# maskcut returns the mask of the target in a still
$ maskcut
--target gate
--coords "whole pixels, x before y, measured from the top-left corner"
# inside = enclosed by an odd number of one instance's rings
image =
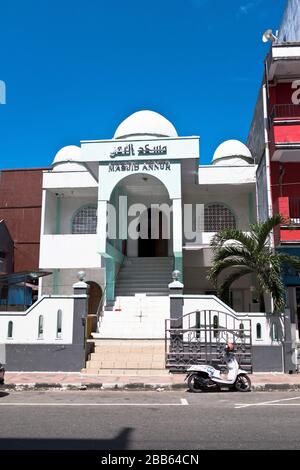
[[[252,353],[251,320],[247,319],[242,320],[227,312],[216,311],[212,310],[198,310],[189,313],[177,319],[167,319],[165,329],[165,351],[166,367],[172,372],[183,372],[192,365],[209,363],[215,366],[222,365],[222,353],[227,342],[230,341],[235,344],[235,353],[240,367],[252,373]]]

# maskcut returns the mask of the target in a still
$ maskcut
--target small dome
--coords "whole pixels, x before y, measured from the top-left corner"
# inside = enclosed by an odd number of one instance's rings
[[[253,158],[250,151],[246,145],[241,142],[237,140],[228,140],[219,145],[214,154],[212,161],[212,165],[231,165],[235,166],[236,165],[240,166],[248,164],[253,164],[254,162]]]
[[[134,113],[124,120],[118,127],[114,135],[114,139],[124,139],[135,136],[170,137],[178,137],[177,131],[171,122],[164,117],[158,113],[151,111],[147,110],[143,110]]]
[[[69,145],[64,147],[57,152],[53,161],[53,164],[61,163],[66,162],[71,162],[80,160],[81,156],[81,148],[77,146],[73,145]]]

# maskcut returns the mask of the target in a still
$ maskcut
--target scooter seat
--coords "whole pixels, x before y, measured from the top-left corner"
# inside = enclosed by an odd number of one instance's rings
[[[227,367],[223,365],[224,366],[217,364],[213,364],[213,367],[217,370],[223,373],[227,373],[228,371]]]

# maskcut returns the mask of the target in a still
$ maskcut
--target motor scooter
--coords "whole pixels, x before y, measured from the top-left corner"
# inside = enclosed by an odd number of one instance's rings
[[[231,388],[241,392],[247,392],[251,390],[251,381],[246,371],[239,368],[239,365],[234,353],[226,349],[223,355],[226,368],[219,369],[208,364],[202,365],[192,365],[187,371],[186,379],[188,382],[189,391],[198,393],[203,391],[207,391],[212,389]],[[228,374],[225,373],[227,368]]]

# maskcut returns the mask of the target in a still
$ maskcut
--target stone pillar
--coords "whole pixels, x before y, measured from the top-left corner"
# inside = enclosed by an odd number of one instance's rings
[[[288,287],[288,307],[285,311],[284,316],[284,339],[282,347],[283,347],[283,365],[285,373],[289,373],[296,372],[297,368],[297,362],[295,346],[296,340],[296,329],[297,309],[296,288],[291,286],[292,287]]]
[[[175,260],[175,269],[179,271],[182,279],[183,268],[182,257],[182,231],[183,233],[182,224],[182,198],[172,199],[173,207],[173,252]]]
[[[172,272],[173,282],[169,284],[170,310],[171,328],[175,327],[180,328],[182,327],[182,321],[181,319],[183,315],[183,290],[184,286],[178,279],[181,273],[177,271]]]
[[[86,330],[88,307],[88,285],[83,281],[84,273],[79,272],[79,281],[73,285],[74,299],[73,322],[73,329],[72,342],[73,350],[76,355],[78,364],[78,369],[85,368],[86,352]]]
[[[289,292],[289,309],[286,309],[284,315],[284,332],[283,351],[284,373],[291,373],[296,372],[297,368],[296,360],[295,343],[295,339],[292,335],[292,324],[295,320],[294,313],[294,305],[293,307],[294,294],[295,288],[291,293],[292,289],[290,287]]]

